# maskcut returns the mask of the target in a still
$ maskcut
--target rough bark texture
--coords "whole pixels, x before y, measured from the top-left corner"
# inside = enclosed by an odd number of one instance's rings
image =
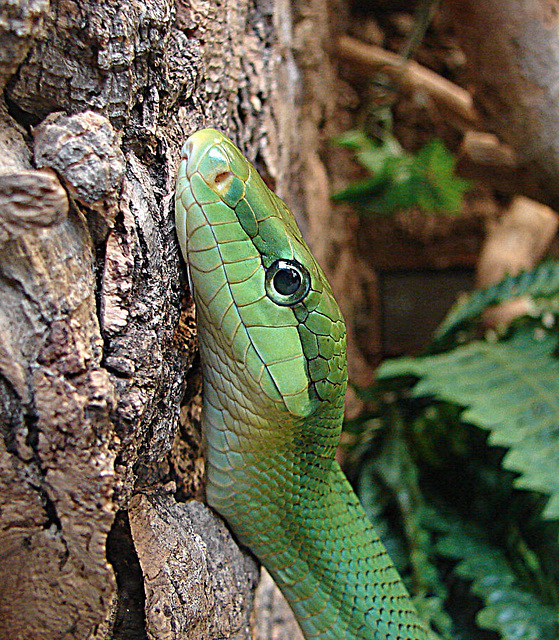
[[[452,0],[444,5],[451,13],[462,46],[466,53],[475,93],[475,101],[486,125],[514,148],[521,162],[532,169],[542,192],[551,204],[556,207],[559,200],[559,141],[557,137],[559,126],[559,112],[556,107],[559,88],[559,2],[555,0],[489,0],[482,2],[474,0]],[[491,37],[480,37],[480,34],[491,34]]]
[[[209,638],[229,638],[239,640],[249,637],[251,607],[259,573],[257,563],[238,548],[222,521],[199,502],[177,503],[172,496],[160,494],[136,495],[129,503],[131,531],[144,577],[146,597],[146,629],[149,640],[188,638],[194,640],[205,640]]]
[[[227,131],[284,196],[293,181],[299,83],[291,51],[289,2],[129,0],[103,2],[63,0],[12,0],[0,3],[0,87],[4,89],[0,112],[0,573],[0,639],[117,638],[249,638],[248,619],[256,580],[254,563],[246,553],[238,551],[224,526],[202,504],[183,504],[184,499],[201,494],[203,463],[198,426],[200,377],[196,362],[196,339],[193,304],[188,293],[173,226],[172,193],[180,147],[187,134],[205,125]],[[160,492],[163,485],[174,490],[174,496]]]
[[[43,172],[24,171],[1,176],[14,185],[9,197],[25,210],[24,221],[33,211],[35,224],[9,237],[3,247],[0,274],[1,377],[0,382],[1,423],[3,439],[0,454],[0,516],[2,520],[0,549],[0,635],[4,638],[85,637],[100,622],[111,601],[115,580],[106,559],[105,542],[117,507],[112,496],[115,481],[112,413],[116,406],[115,386],[107,370],[102,367],[102,341],[96,312],[94,255],[85,219],[76,212],[66,216],[68,204],[61,186],[52,175],[46,199]]]

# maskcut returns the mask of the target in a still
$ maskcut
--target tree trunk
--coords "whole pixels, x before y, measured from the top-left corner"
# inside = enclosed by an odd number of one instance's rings
[[[248,638],[257,567],[246,551],[239,551],[222,522],[200,503],[184,502],[202,494],[203,461],[198,424],[200,386],[193,307],[180,258],[173,223],[173,189],[180,148],[187,134],[206,125],[226,130],[283,196],[289,193],[295,174],[298,76],[290,48],[291,20],[288,1],[120,0],[100,3],[89,0],[16,0],[0,3],[0,78],[4,99],[0,106],[0,458],[0,639],[164,638]]]
[[[219,128],[232,137],[280,196],[293,208],[344,309],[351,339],[365,324],[355,311],[363,308],[373,276],[357,255],[352,218],[333,211],[326,167],[349,168],[345,155],[329,146],[329,137],[349,126],[347,90],[328,51],[344,22],[344,4],[337,0],[223,0],[219,3],[202,0],[111,0],[100,4],[91,0],[14,0],[0,3],[0,84],[4,90],[0,110],[0,495],[0,639],[249,639],[252,624],[257,640],[294,640],[296,626],[280,597],[266,581],[258,614],[251,617],[258,567],[246,550],[239,550],[224,524],[196,498],[203,499],[203,453],[199,429],[200,385],[194,312],[173,226],[173,188],[181,145],[188,134],[207,125]],[[365,383],[371,372],[357,340],[350,340],[350,369],[353,379]]]
[[[539,189],[535,195],[544,199],[556,209],[559,203],[559,111],[557,107],[557,94],[559,90],[559,3],[555,0],[452,0],[443,6],[450,11],[462,46],[466,53],[476,102],[486,126],[514,148],[520,161],[530,169]]]

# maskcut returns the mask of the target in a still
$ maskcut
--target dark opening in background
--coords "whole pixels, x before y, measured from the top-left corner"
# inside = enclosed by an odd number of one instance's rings
[[[475,275],[474,269],[466,268],[454,268],[444,270],[386,271],[380,273],[381,312],[382,316],[382,348],[384,357],[392,357],[410,354],[416,354],[428,345],[433,333],[459,295],[472,289]]]

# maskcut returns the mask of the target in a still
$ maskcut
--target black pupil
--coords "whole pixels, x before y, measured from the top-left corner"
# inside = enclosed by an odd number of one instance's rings
[[[294,268],[285,267],[278,270],[273,279],[275,290],[280,294],[286,296],[291,295],[297,291],[301,284],[301,276]]]

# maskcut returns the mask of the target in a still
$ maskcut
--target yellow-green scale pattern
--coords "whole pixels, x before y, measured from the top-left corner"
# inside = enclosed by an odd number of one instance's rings
[[[429,635],[418,618],[407,593],[386,552],[334,457],[340,434],[346,385],[345,324],[326,278],[307,247],[289,209],[269,189],[231,141],[216,130],[206,129],[194,133],[184,145],[176,192],[176,224],[180,245],[188,267],[196,305],[204,384],[202,422],[206,446],[208,503],[224,517],[240,541],[251,549],[271,573],[290,604],[307,640],[427,640]],[[271,293],[267,274],[279,260],[300,265],[309,277],[309,286],[291,305]]]

